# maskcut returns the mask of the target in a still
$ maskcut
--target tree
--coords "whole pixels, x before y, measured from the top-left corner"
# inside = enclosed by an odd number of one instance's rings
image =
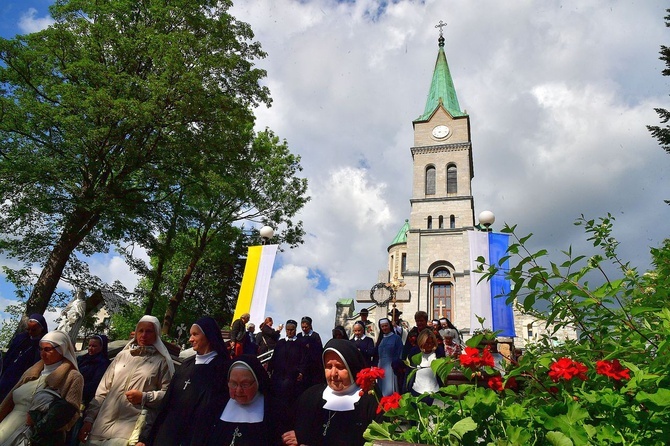
[[[668,123],[670,120],[670,111],[663,108],[654,108],[664,126],[647,126],[653,137],[657,139],[663,149],[670,154],[670,127]],[[670,76],[670,48],[661,44],[660,59],[665,62],[666,67],[662,72],[662,76]],[[670,27],[670,14],[665,16],[666,27]],[[670,200],[666,200],[666,203],[670,204]],[[666,12],[670,13],[670,8]]]
[[[224,265],[236,264],[241,253],[232,248],[240,245],[241,229],[233,225],[238,222],[259,221],[280,228],[276,240],[294,246],[302,242],[302,223],[294,225],[290,219],[305,205],[307,181],[296,176],[301,169],[299,157],[290,153],[287,144],[267,129],[258,134],[236,161],[225,166],[199,166],[194,174],[202,176],[202,180],[182,188],[181,216],[178,226],[180,231],[176,235],[168,233],[157,257],[157,268],[163,268],[167,259],[178,252],[182,261],[182,274],[167,305],[162,328],[164,334],[169,333],[179,306],[186,297],[189,284],[201,261],[215,254],[214,259]],[[158,282],[162,278],[162,273],[156,272],[148,300],[154,300]],[[179,247],[165,245],[179,239]]]
[[[179,191],[176,185],[193,183],[204,179],[190,166],[235,164],[239,154],[249,149],[254,119],[251,107],[259,103],[270,104],[267,88],[258,85],[265,72],[253,67],[253,60],[265,57],[249,26],[228,15],[231,1],[195,0],[121,2],[117,0],[58,0],[50,9],[55,25],[37,33],[0,40],[0,177],[0,226],[3,232],[0,250],[26,264],[39,263],[44,266],[26,303],[26,313],[43,312],[77,251],[86,255],[106,250],[110,244],[130,237],[133,231],[151,232],[166,200]]]

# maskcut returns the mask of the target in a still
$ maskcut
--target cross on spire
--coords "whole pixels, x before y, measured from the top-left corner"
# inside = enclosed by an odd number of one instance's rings
[[[447,26],[448,25],[441,20],[440,20],[438,24],[434,27],[437,28],[439,28],[439,33],[440,37],[443,37],[443,27]]]

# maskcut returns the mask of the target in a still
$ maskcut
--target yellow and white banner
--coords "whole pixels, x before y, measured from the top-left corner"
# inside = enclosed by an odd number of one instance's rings
[[[265,311],[270,280],[277,251],[278,245],[264,245],[262,246],[250,246],[248,249],[248,254],[240,289],[234,314],[233,321],[238,319],[243,313],[249,313],[251,317],[250,321],[255,324],[257,331],[261,322],[266,318]]]

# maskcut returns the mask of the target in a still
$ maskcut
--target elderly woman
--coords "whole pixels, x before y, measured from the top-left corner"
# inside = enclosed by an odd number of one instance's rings
[[[364,366],[363,357],[353,343],[349,340],[331,339],[325,346],[322,358],[326,383],[312,386],[299,397],[297,406],[304,416],[297,417],[294,431],[285,432],[282,438],[284,444],[292,446],[307,444],[311,446],[330,445],[362,446],[365,442],[363,434],[369,424],[378,417],[376,413],[378,404],[375,397],[367,393],[362,393],[360,388],[355,382],[356,375]]]
[[[140,437],[140,442],[136,445],[141,446],[145,443],[158,446],[169,446],[190,445],[194,434],[194,429],[200,413],[210,402],[212,396],[225,390],[223,380],[228,353],[226,346],[222,338],[220,328],[214,319],[210,317],[202,317],[191,326],[189,341],[197,354],[185,360],[178,369],[171,381],[167,392],[164,398],[160,412],[153,426],[149,438]]]
[[[263,446],[277,444],[278,440],[273,438],[272,424],[269,420],[269,406],[268,395],[270,384],[269,376],[257,358],[252,355],[241,355],[230,365],[227,375],[227,392],[214,399],[201,418],[204,424],[198,427],[191,445],[198,446],[204,445],[209,446],[231,445],[240,446]]]
[[[398,382],[393,370],[394,363],[400,361],[403,350],[403,344],[401,338],[392,329],[390,319],[383,318],[378,321],[380,332],[376,345],[378,357],[378,367],[384,369],[385,375],[380,384],[382,395],[387,396],[399,390]]]
[[[46,334],[40,341],[39,347],[41,360],[24,372],[19,381],[0,405],[0,444],[10,443],[19,436],[25,435],[31,438],[31,444],[48,445],[64,445],[66,433],[74,424],[79,416],[78,410],[82,400],[82,391],[84,383],[82,376],[78,371],[73,346],[68,335],[62,332],[55,331]],[[28,426],[32,427],[26,432]]]
[[[449,328],[440,330],[440,333],[443,339],[443,343],[444,347],[445,355],[457,359],[461,355],[462,351],[460,344],[458,342],[459,336],[458,331],[454,329]]]
[[[155,418],[174,371],[174,367],[171,357],[159,336],[160,324],[157,318],[148,315],[142,317],[136,327],[134,337],[115,358],[105,373],[85,414],[84,423],[79,433],[80,442],[88,440],[87,445],[122,446],[129,444],[142,409],[146,409],[147,425],[141,435],[148,435],[148,430]],[[138,440],[134,440],[131,444],[135,444]]]

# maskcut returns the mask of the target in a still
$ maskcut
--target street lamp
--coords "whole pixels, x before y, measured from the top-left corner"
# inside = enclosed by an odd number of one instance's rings
[[[495,221],[495,215],[490,211],[486,210],[481,212],[478,217],[480,223],[475,227],[481,231],[491,232],[491,227]]]
[[[270,239],[274,236],[274,229],[269,226],[265,226],[260,229],[259,233],[262,239],[262,244],[264,244]]]

